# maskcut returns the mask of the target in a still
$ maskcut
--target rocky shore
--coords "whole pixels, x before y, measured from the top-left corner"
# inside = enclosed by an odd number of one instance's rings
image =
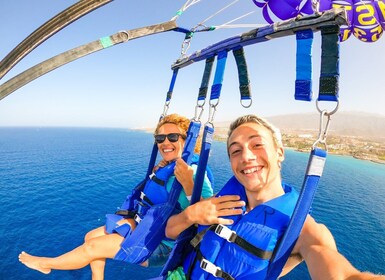
[[[352,156],[357,159],[371,161],[376,163],[385,164],[385,139],[380,139],[376,140],[372,139],[368,140],[361,137],[333,136],[328,138],[327,141],[328,153],[338,155]],[[293,149],[302,152],[308,152],[317,138],[317,135],[313,134],[304,134],[282,133],[282,138],[284,146],[287,148]],[[226,141],[227,137],[226,130],[225,128],[216,128],[216,133],[214,139],[218,141]]]

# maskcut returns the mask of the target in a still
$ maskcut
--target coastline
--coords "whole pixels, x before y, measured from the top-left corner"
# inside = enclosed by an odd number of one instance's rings
[[[368,161],[379,164],[385,164],[385,160],[382,160],[374,157],[370,155],[355,155],[347,153],[333,152],[328,151],[329,154],[340,156],[346,156],[354,158],[358,160],[367,161]],[[299,152],[307,153],[310,151],[303,149],[299,149],[295,147],[290,147],[286,146],[283,148],[293,150]]]
[[[373,150],[378,152],[378,150],[383,150],[381,141],[365,140],[358,137],[353,138],[348,136],[334,136],[328,138],[328,153],[334,155],[349,156],[359,160],[368,161],[379,164],[385,164],[385,158],[383,154],[380,156],[383,158],[379,158],[379,154],[369,152]],[[316,137],[313,135],[308,135],[304,136],[299,134],[294,134],[282,133],[282,139],[285,149],[291,149],[300,152],[308,153]],[[217,127],[214,136],[214,141],[226,142],[227,138],[227,127]],[[143,129],[137,129],[149,133],[153,133],[153,129],[147,128]],[[372,149],[373,147],[377,147],[377,149]]]
[[[336,145],[330,144],[330,149],[327,150],[329,154],[345,156],[349,156],[359,160],[370,161],[379,164],[385,164],[385,160],[378,158],[378,155],[369,153],[365,150],[365,152],[359,150],[364,148],[356,145],[354,150],[352,152],[348,152],[348,150],[339,145],[340,149],[337,148]],[[304,139],[298,136],[289,135],[282,133],[283,139],[284,148],[306,153],[308,152],[312,146],[313,141],[309,140],[316,137],[308,138]],[[221,131],[214,136],[214,140],[222,142],[226,142],[227,134],[221,133]]]

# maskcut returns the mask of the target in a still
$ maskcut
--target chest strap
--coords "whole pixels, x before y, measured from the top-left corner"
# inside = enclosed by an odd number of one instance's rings
[[[191,241],[191,245],[195,248],[199,245],[207,231],[212,231],[220,237],[226,240],[231,243],[233,243],[237,245],[251,254],[261,259],[270,260],[272,256],[273,251],[266,251],[259,248],[255,246],[243,238],[239,236],[236,232],[223,225],[220,224],[216,225],[212,225],[208,227],[204,230],[198,233]]]
[[[137,224],[141,221],[144,215],[148,208],[154,205],[154,203],[144,194],[146,193],[141,192],[140,196],[140,200],[137,205],[135,210],[132,210],[120,209],[115,212],[115,214],[122,216],[125,218],[131,218],[135,220]],[[145,210],[143,209],[146,208]]]
[[[143,192],[141,192],[140,197],[140,199],[148,204],[148,205],[153,206],[154,204],[147,195]]]
[[[197,256],[196,258],[199,263],[200,268],[206,272],[212,274],[213,276],[227,280],[234,280],[236,279],[229,274],[225,272],[219,267],[214,264],[203,257],[199,249],[197,252]]]
[[[153,174],[149,175],[149,178],[153,181],[161,186],[165,186],[166,182],[162,180],[157,177],[156,177],[155,173],[151,173]]]
[[[116,215],[124,216],[122,217],[127,218],[134,218],[134,217],[136,213],[136,211],[133,211],[124,209],[120,209],[115,212]]]
[[[234,231],[223,225],[219,224],[220,225],[212,225],[198,233],[191,241],[191,245],[195,248],[199,245],[204,236],[209,230],[214,232],[215,234],[231,243],[236,244],[244,250],[257,257],[264,260],[270,260],[272,255],[273,255],[273,251],[266,251],[259,248],[255,246],[249,242],[245,239],[241,237]]]

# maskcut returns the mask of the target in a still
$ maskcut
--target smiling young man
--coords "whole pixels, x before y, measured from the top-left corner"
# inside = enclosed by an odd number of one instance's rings
[[[239,118],[231,124],[228,136],[227,147],[232,170],[234,175],[215,198],[205,199],[187,208],[181,213],[170,218],[166,230],[166,235],[171,238],[176,238],[181,231],[194,224],[199,224],[197,236],[192,241],[194,249],[184,261],[183,267],[171,272],[170,278],[187,275],[192,279],[265,279],[271,257],[275,247],[284,233],[290,219],[299,194],[291,187],[281,181],[281,164],[284,159],[284,151],[279,130],[265,120],[254,115],[247,115]],[[316,222],[312,217],[308,215],[300,235],[282,272],[281,276],[286,274],[302,261],[306,262],[312,279],[385,279],[385,277],[359,272],[338,252],[333,236],[325,226]]]

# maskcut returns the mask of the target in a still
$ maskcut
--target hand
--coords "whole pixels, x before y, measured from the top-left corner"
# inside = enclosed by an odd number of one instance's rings
[[[164,167],[169,164],[169,162],[163,159],[153,168],[153,172],[156,172],[159,168]]]
[[[237,215],[241,215],[243,211],[241,207],[245,206],[245,202],[240,200],[240,197],[236,195],[225,195],[227,196],[214,197],[202,200],[197,203],[190,206],[185,210],[188,211],[187,215],[191,221],[195,224],[205,225],[218,224],[229,225],[233,224],[233,220],[231,219],[220,218],[224,216]]]
[[[186,163],[183,159],[179,158],[175,161],[176,163],[174,173],[175,176],[178,181],[183,187],[186,195],[189,196],[192,194],[194,185],[193,176],[193,168]]]

